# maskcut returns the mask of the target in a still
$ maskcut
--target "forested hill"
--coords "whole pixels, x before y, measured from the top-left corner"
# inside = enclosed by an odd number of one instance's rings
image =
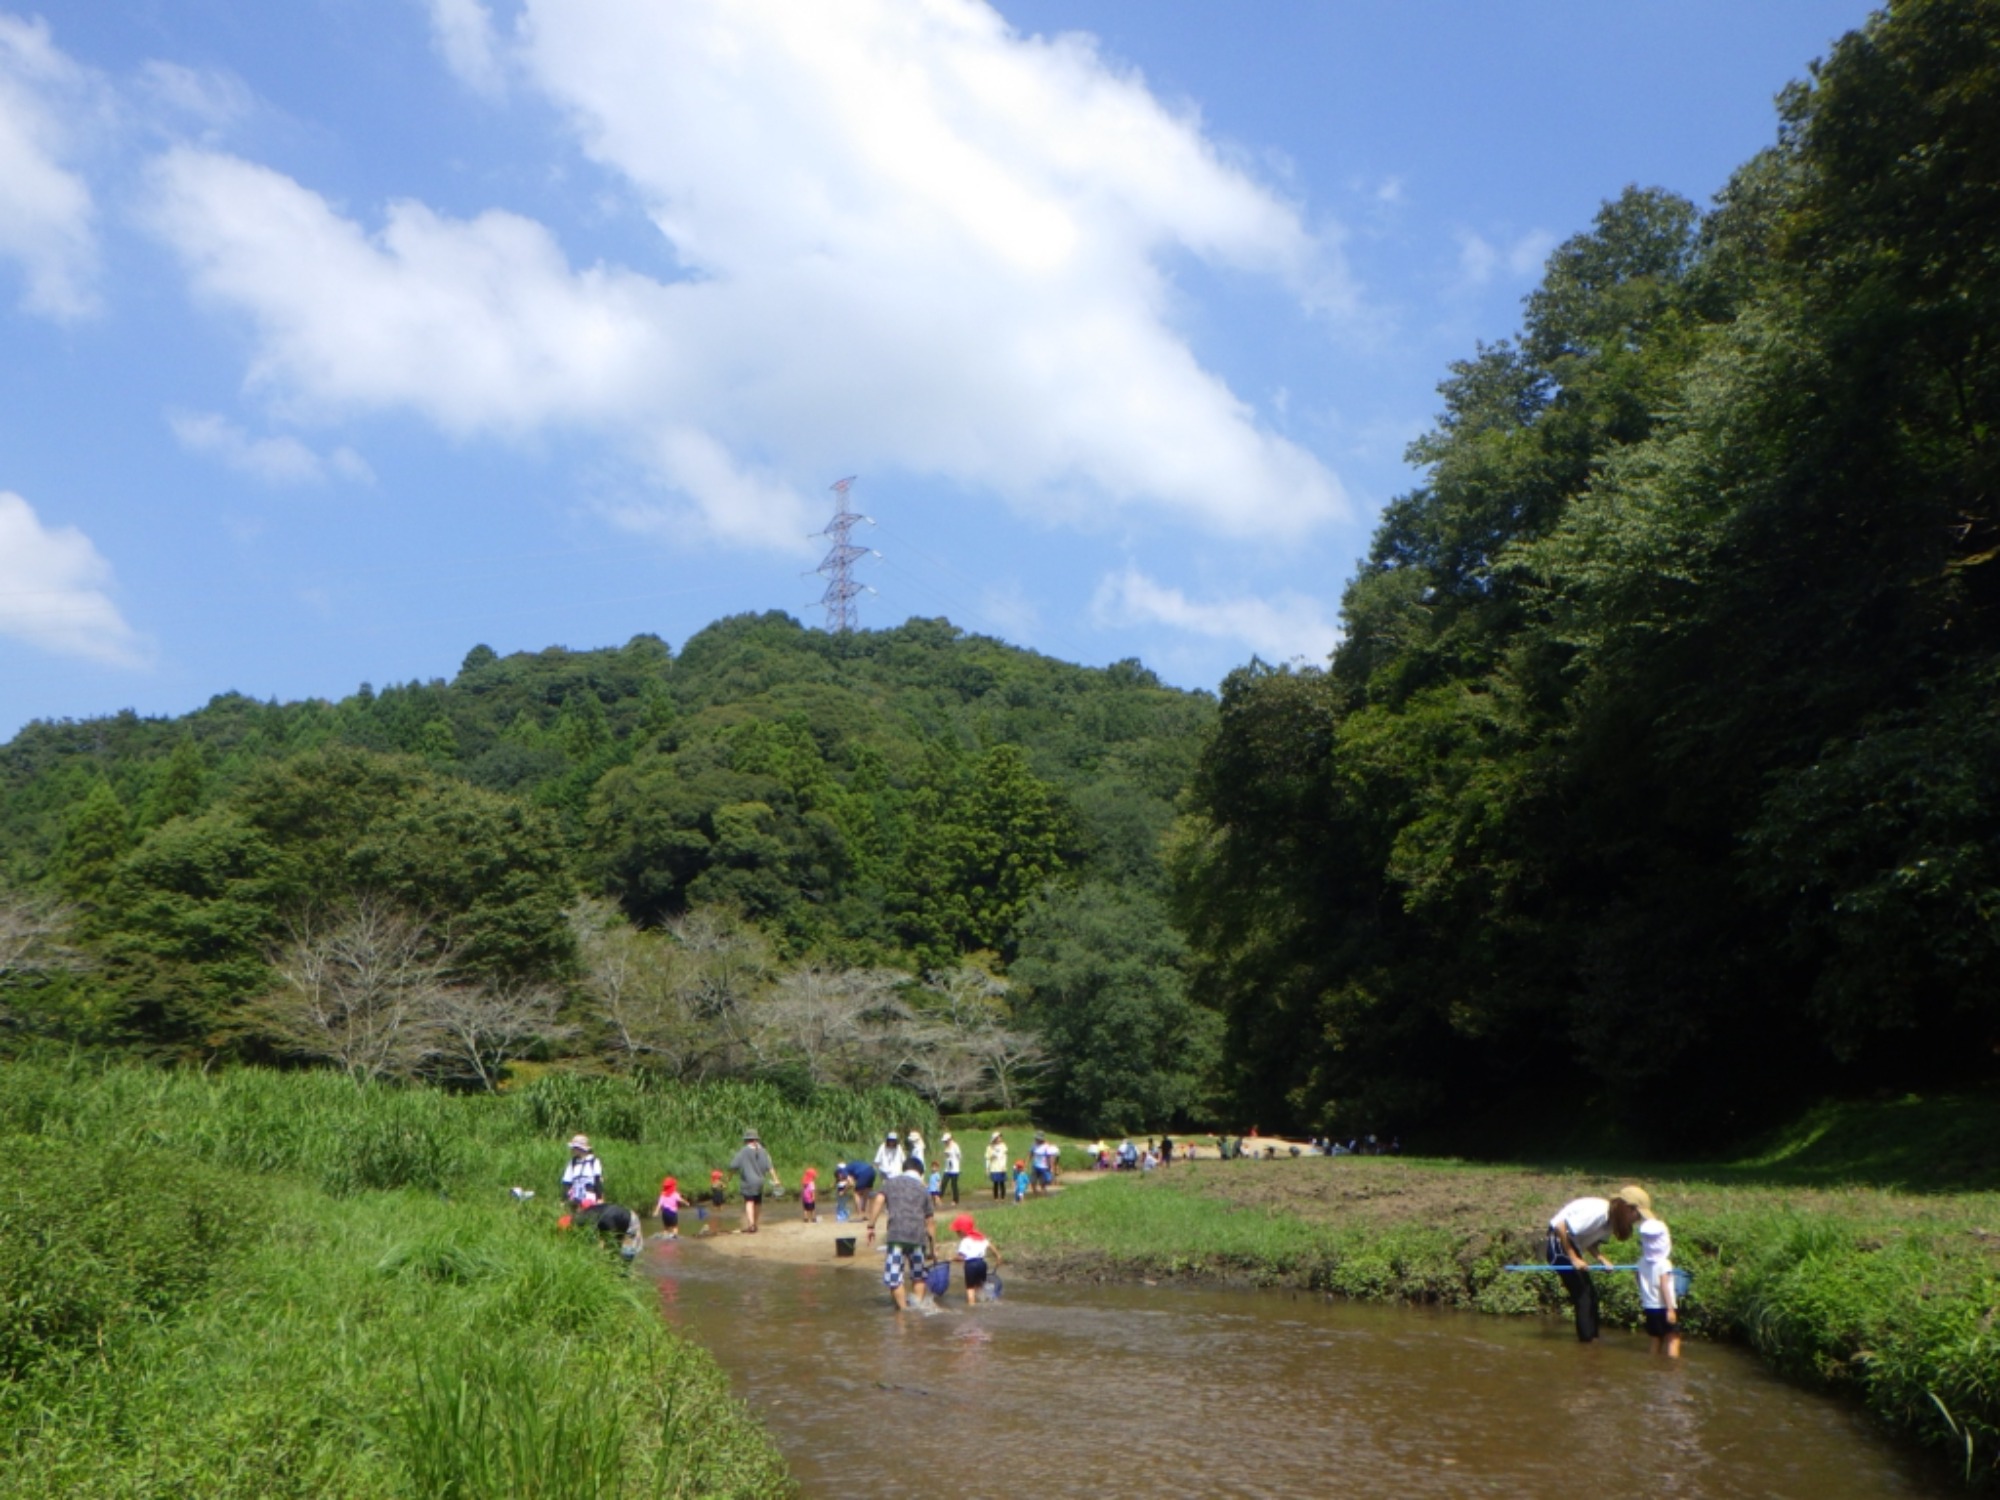
[[[208,1051],[258,1035],[244,1008],[274,984],[271,966],[287,933],[365,895],[448,934],[455,971],[574,985],[590,964],[578,955],[574,903],[580,895],[614,900],[635,932],[703,913],[755,930],[764,969],[892,965],[916,976],[972,957],[1001,972],[1016,957],[1035,896],[1050,885],[1115,905],[1140,926],[1163,928],[1160,844],[1213,714],[1212,696],[1169,689],[1136,662],[1082,669],[928,620],[834,637],[776,613],[721,620],[674,651],[651,635],[616,649],[500,655],[475,646],[454,678],[360,691],[338,702],[263,703],[228,694],[179,719],[110,718],[31,725],[0,751],[0,893],[62,905],[88,977],[41,985],[33,1024]],[[34,1011],[16,983],[15,1023]]]
[[[1518,334],[1451,367],[1439,424],[1412,449],[1424,481],[1390,506],[1343,604],[1344,638],[1329,671],[1240,671],[1224,684],[1217,739],[1195,782],[1206,837],[1186,843],[1178,893],[1204,992],[1227,1008],[1234,1091],[1252,1118],[1494,1122],[1545,1141],[1606,1108],[1677,1148],[1830,1090],[1991,1080],[2000,1069],[2000,7],[1987,0],[1906,0],[1847,38],[1782,100],[1778,143],[1741,168],[1708,212],[1667,191],[1629,189],[1552,256]]]

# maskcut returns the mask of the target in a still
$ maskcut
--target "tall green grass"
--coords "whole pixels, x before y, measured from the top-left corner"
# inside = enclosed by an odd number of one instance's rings
[[[555,1233],[553,1184],[567,1135],[580,1127],[602,1136],[608,1170],[642,1203],[642,1167],[708,1159],[751,1123],[801,1162],[859,1144],[914,1107],[905,1096],[789,1099],[756,1086],[652,1093],[614,1080],[547,1080],[513,1098],[457,1098],[425,1090],[362,1088],[334,1075],[241,1071],[213,1077],[71,1061],[0,1065],[0,1495],[341,1497],[438,1496],[758,1496],[791,1492],[782,1463],[707,1355],[665,1330],[649,1283],[588,1237]],[[544,1190],[537,1203],[516,1205],[504,1188],[521,1177]]]

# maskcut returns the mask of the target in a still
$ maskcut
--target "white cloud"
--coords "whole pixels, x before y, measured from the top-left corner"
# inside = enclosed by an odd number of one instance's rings
[[[135,90],[159,120],[192,123],[205,137],[221,134],[250,116],[257,105],[253,94],[240,78],[227,72],[198,70],[167,61],[152,60],[141,66]]]
[[[586,149],[643,203],[688,274],[667,284],[606,266],[574,268],[543,226],[501,211],[464,221],[398,202],[372,231],[279,173],[223,155],[179,149],[158,163],[156,224],[180,252],[202,297],[249,317],[257,336],[252,378],[277,401],[326,410],[410,407],[454,433],[521,437],[555,424],[610,434],[676,498],[661,517],[692,516],[724,537],[790,543],[828,473],[902,471],[973,485],[1051,519],[1098,524],[1117,509],[1151,512],[1235,536],[1296,535],[1348,512],[1338,481],[1314,455],[1277,433],[1199,361],[1169,322],[1173,293],[1161,259],[1174,250],[1278,280],[1303,305],[1345,317],[1355,304],[1336,248],[1133,78],[1110,67],[1084,38],[1022,39],[978,0],[674,0],[529,0],[506,62],[570,113]],[[495,38],[482,6],[433,0],[433,25],[456,70],[477,77]]]
[[[491,14],[481,0],[429,0],[433,40],[451,72],[462,82],[484,96],[497,97],[504,93],[505,76]]]
[[[1477,289],[1488,284],[1502,271],[1517,281],[1539,272],[1556,242],[1555,236],[1544,230],[1530,230],[1508,243],[1497,244],[1474,232],[1460,232],[1458,269],[1460,286]]]
[[[45,528],[28,502],[16,493],[0,491],[0,633],[54,653],[119,666],[138,666],[149,653],[108,596],[112,569],[85,534],[73,527]]]
[[[1287,591],[1273,598],[1249,597],[1206,602],[1190,600],[1181,590],[1158,583],[1131,566],[1100,581],[1091,610],[1097,623],[1104,626],[1162,625],[1200,636],[1243,645],[1267,661],[1280,664],[1300,657],[1317,664],[1330,654],[1339,638],[1338,625],[1328,619],[1319,601]]]
[[[375,476],[363,457],[345,445],[324,457],[293,435],[255,438],[217,413],[170,412],[168,421],[177,439],[187,450],[216,458],[229,468],[274,485],[323,484],[331,476],[371,484]]]
[[[45,22],[0,14],[0,260],[16,261],[26,279],[20,302],[24,310],[60,320],[76,319],[98,309],[94,284],[97,262],[93,199],[87,183],[66,162],[76,145],[73,122],[87,112],[82,102],[92,97],[91,80],[54,46]]]

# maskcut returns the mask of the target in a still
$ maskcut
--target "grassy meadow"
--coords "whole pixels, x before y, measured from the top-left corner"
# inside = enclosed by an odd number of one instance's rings
[[[2000,1158],[2000,1101],[1984,1098],[1822,1110],[1739,1162],[1643,1168],[1600,1160],[1529,1166],[1400,1157],[1194,1162],[1147,1174],[1112,1174],[1009,1221],[1006,1250],[1043,1275],[1229,1278],[1368,1298],[1441,1304],[1500,1314],[1567,1316],[1567,1303],[1555,1277],[1504,1273],[1502,1265],[1542,1260],[1542,1225],[1563,1201],[1635,1179],[1647,1187],[1675,1233],[1676,1261],[1696,1278],[1684,1315],[1690,1335],[1745,1342],[1779,1371],[1806,1384],[1852,1395],[1897,1430],[1962,1460],[1969,1480],[2000,1483]],[[1638,1326],[1637,1290],[1629,1278],[1609,1278],[1601,1290],[1608,1325]],[[1612,1258],[1634,1258],[1636,1246],[1612,1244]]]
[[[789,1184],[805,1161],[827,1162],[914,1108],[904,1094],[786,1096],[768,1087],[726,1083],[650,1094],[619,1081],[549,1076],[505,1097],[455,1097],[427,1089],[359,1088],[337,1075],[238,1071],[215,1076],[63,1060],[0,1065],[0,1495],[343,1497],[588,1497],[615,1494],[762,1496],[792,1491],[782,1460],[706,1354],[665,1329],[648,1283],[589,1237],[553,1232],[563,1139],[580,1128],[594,1135],[613,1198],[641,1206],[669,1170],[691,1179],[728,1159],[746,1124],[758,1125]],[[535,1203],[517,1205],[505,1189],[516,1182],[539,1191]]]

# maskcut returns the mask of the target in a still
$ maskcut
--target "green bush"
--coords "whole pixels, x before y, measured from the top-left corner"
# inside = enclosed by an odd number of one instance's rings
[[[23,1137],[0,1137],[0,1378],[23,1378],[44,1361],[116,1346],[139,1323],[169,1317],[207,1288],[232,1240],[250,1223],[242,1204],[231,1202],[232,1184],[219,1172],[156,1152],[133,1155],[73,1148],[51,1153]]]

